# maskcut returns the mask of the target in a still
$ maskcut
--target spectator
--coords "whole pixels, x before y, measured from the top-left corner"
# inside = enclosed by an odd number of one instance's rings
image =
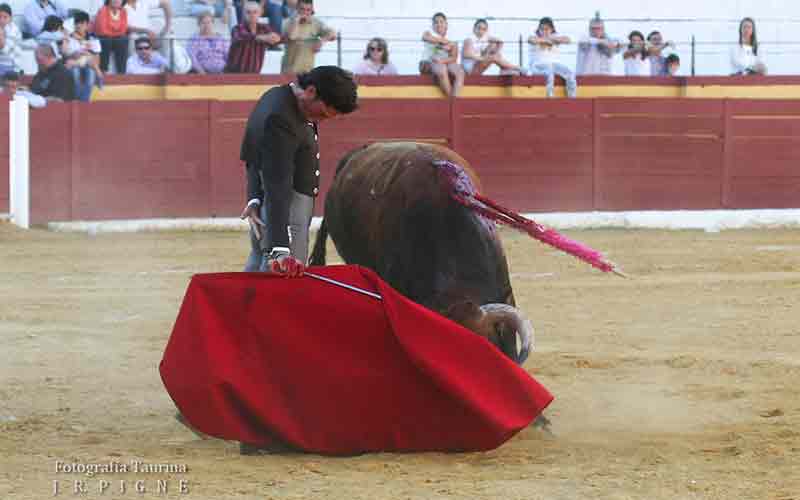
[[[680,58],[677,54],[673,53],[666,57],[665,62],[666,67],[668,76],[678,76],[678,72],[680,68]]]
[[[266,16],[273,31],[281,34],[284,17],[290,17],[288,16],[284,16],[284,4],[283,0],[262,0],[262,9]]]
[[[433,31],[427,30],[423,33],[422,38],[425,46],[419,68],[421,74],[433,74],[439,86],[446,95],[454,97],[458,96],[463,88],[464,78],[464,69],[457,63],[458,57],[458,51],[457,44],[446,38],[448,26],[446,15],[438,11],[432,18],[432,25]],[[455,79],[451,85],[450,74]]]
[[[128,0],[125,4],[125,8],[127,15],[128,27],[128,31],[136,36],[140,36],[145,35],[150,38],[151,45],[156,48],[160,48],[164,38],[171,32],[173,13],[170,0]],[[151,10],[160,8],[163,11],[165,22],[163,27],[159,33],[155,32],[150,16]]]
[[[320,51],[324,42],[335,40],[337,37],[337,33],[314,16],[313,0],[298,0],[296,15],[284,20],[282,33],[285,39],[285,48],[281,65],[281,74],[298,74],[310,71],[315,65],[315,54]]]
[[[665,76],[669,75],[666,64],[666,58],[664,55],[664,51],[671,46],[674,50],[674,43],[670,41],[665,43],[660,32],[658,31],[652,31],[647,38],[647,48],[650,64],[651,76]]]
[[[235,9],[231,0],[193,0],[190,9],[190,14],[198,18],[198,22],[201,15],[207,14],[213,16],[220,17],[228,31],[238,24],[238,20]]]
[[[104,73],[108,72],[110,57],[113,52],[116,74],[125,74],[128,55],[128,23],[127,12],[124,8],[127,0],[105,0],[104,6],[99,10],[95,19],[95,33],[100,39],[101,48],[100,61],[100,68]]]
[[[389,55],[387,42],[382,38],[376,37],[369,41],[362,61],[354,70],[354,74],[361,75],[398,75],[396,67],[389,61]]]
[[[99,40],[89,34],[89,28],[90,18],[88,13],[79,10],[73,14],[74,24],[74,31],[66,40],[64,47],[65,65],[70,71],[75,82],[77,100],[88,102],[95,84],[101,85],[103,74],[99,64],[99,55],[102,50]]]
[[[213,20],[210,14],[206,13],[201,15],[198,19],[199,31],[191,37],[187,45],[187,51],[192,63],[192,71],[201,74],[214,73],[221,73],[224,71],[230,45],[230,41],[219,34],[214,32]]]
[[[483,74],[491,65],[498,65],[501,74],[521,74],[521,68],[506,60],[501,53],[503,41],[488,34],[488,20],[479,18],[473,25],[473,35],[464,40],[462,50],[462,65],[466,74],[473,74],[478,75]]]
[[[59,0],[33,0],[25,7],[23,15],[22,34],[23,38],[35,38],[43,29],[46,18],[50,15],[59,16],[62,20],[68,17],[68,8]]]
[[[5,30],[0,30],[0,72],[4,75],[10,72],[14,72],[16,69],[16,64],[13,58],[13,54],[12,47],[8,44]]]
[[[16,67],[20,66],[22,54],[22,35],[17,25],[13,21],[13,15],[11,7],[6,2],[0,5],[0,26],[5,32],[5,44],[8,49]]]
[[[756,74],[763,75],[767,73],[767,69],[759,54],[759,45],[757,39],[755,23],[752,18],[746,17],[740,22],[739,29],[739,43],[731,49],[731,56],[732,74],[737,75]]]
[[[577,85],[575,74],[569,67],[556,61],[559,45],[571,43],[569,37],[558,35],[555,29],[553,20],[549,17],[544,17],[540,19],[536,33],[527,40],[530,45],[529,52],[529,74],[544,74],[546,78],[546,91],[548,97],[552,97],[554,93],[554,79],[556,74],[560,76],[566,81],[568,97],[576,97]]]
[[[135,41],[135,54],[129,57],[127,64],[127,74],[159,74],[165,72],[169,64],[164,57],[153,49],[153,45],[149,37],[141,37]]]
[[[67,35],[63,25],[63,20],[57,16],[51,15],[46,18],[41,32],[36,37],[36,43],[49,43],[56,42],[58,45]]]
[[[15,71],[11,71],[3,74],[3,92],[11,100],[17,95],[25,98],[28,102],[30,107],[39,108],[46,106],[47,101],[41,96],[32,93],[25,89],[19,87],[19,73]]]
[[[613,56],[622,50],[622,45],[618,40],[608,37],[605,31],[604,21],[600,17],[599,11],[590,22],[589,27],[589,36],[583,39],[579,42],[578,49],[576,71],[577,75],[611,75],[611,63]]]
[[[645,45],[644,35],[639,31],[632,31],[628,38],[630,43],[623,55],[625,66],[625,76],[651,76],[650,61],[648,51]]]
[[[61,61],[57,57],[56,53],[51,44],[39,44],[35,51],[35,57],[38,67],[38,71],[34,77],[31,86],[31,91],[43,97],[48,100],[70,101],[75,99],[75,85],[72,76]]]
[[[262,68],[265,50],[280,43],[281,39],[280,35],[276,33],[266,24],[260,24],[259,19],[261,15],[261,7],[257,2],[248,1],[244,8],[244,20],[232,30],[231,39],[231,44],[225,69],[225,73],[260,73]]]

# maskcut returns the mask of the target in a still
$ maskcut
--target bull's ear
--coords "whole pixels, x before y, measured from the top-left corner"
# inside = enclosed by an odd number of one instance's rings
[[[482,321],[484,314],[478,305],[470,301],[455,303],[449,307],[445,313],[445,316],[467,328],[485,336],[479,330],[484,322]]]

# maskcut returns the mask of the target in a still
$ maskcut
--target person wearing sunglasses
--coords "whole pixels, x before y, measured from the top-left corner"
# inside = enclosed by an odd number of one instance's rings
[[[127,62],[127,74],[157,74],[165,72],[168,66],[166,59],[160,54],[154,51],[149,37],[143,37],[135,41],[135,54],[130,57]]]
[[[354,69],[354,73],[360,75],[371,75],[375,76],[384,75],[398,75],[396,67],[389,61],[389,55],[387,43],[383,38],[377,37],[370,40],[367,46],[363,59]]]
[[[320,163],[318,122],[353,112],[357,107],[357,86],[351,73],[336,66],[318,66],[309,72],[300,74],[289,84],[272,88],[263,94],[251,113],[245,128],[240,157],[246,167],[248,201],[240,217],[250,224],[251,253],[244,270],[248,272],[269,271],[295,276],[301,274],[307,260],[310,223],[315,199],[319,195]]]

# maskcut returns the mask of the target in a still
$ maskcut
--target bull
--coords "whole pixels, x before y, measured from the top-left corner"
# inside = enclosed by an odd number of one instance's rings
[[[335,177],[326,198],[323,220],[315,242],[310,261],[311,265],[324,265],[326,260],[326,241],[329,234],[340,256],[349,264],[356,264],[372,269],[385,281],[408,298],[458,323],[488,340],[521,366],[532,348],[533,328],[516,307],[505,255],[494,223],[460,203],[452,196],[454,183],[466,189],[479,189],[479,179],[463,157],[447,148],[425,143],[393,142],[373,144],[348,152],[338,164]],[[444,171],[443,165],[449,166],[451,171]]]

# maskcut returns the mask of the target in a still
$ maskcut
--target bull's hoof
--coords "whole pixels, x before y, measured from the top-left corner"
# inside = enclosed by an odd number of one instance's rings
[[[175,417],[176,421],[177,421],[192,432],[198,437],[202,439],[207,439],[210,437],[203,433],[190,424],[180,412],[176,412]]]
[[[286,443],[280,442],[275,442],[265,447],[261,447],[242,442],[240,442],[240,455],[247,456],[259,456],[284,453],[298,451]]]
[[[554,435],[552,428],[551,421],[546,417],[542,414],[539,414],[536,418],[533,423],[533,428],[539,428],[543,432],[549,436],[553,437]]]

